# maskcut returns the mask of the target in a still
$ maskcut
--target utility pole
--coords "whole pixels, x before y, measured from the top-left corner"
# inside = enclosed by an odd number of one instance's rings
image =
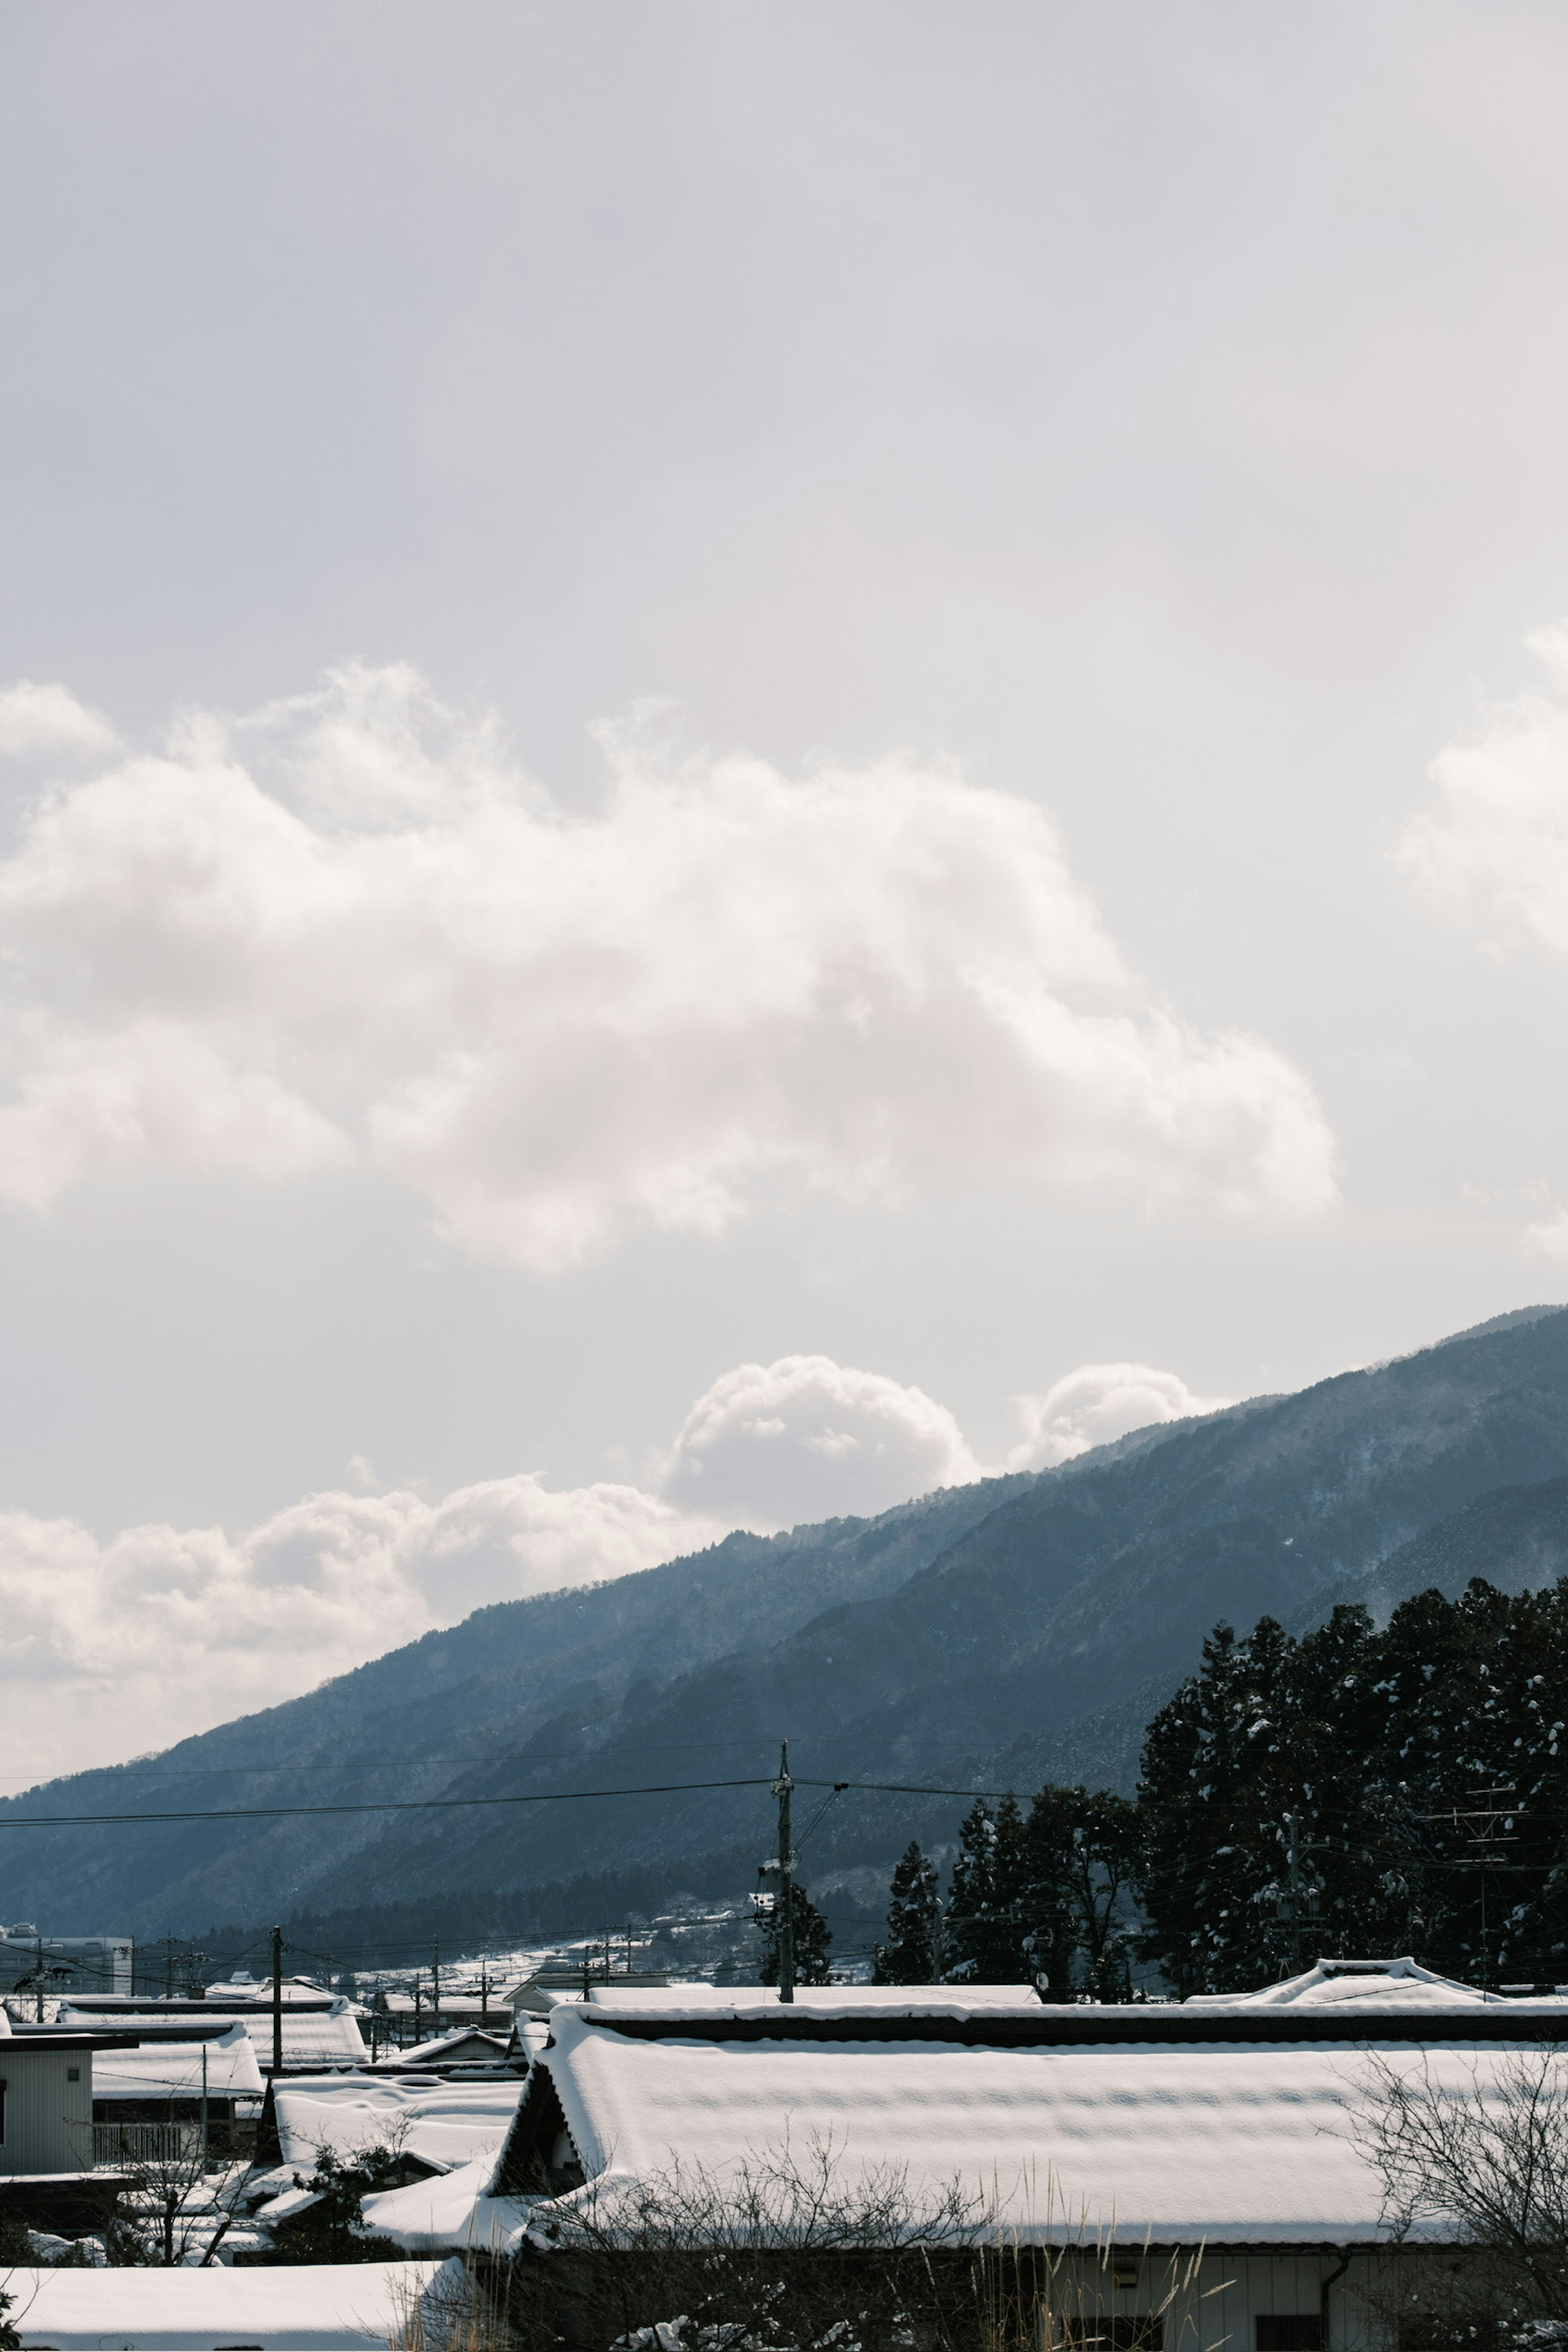
[[[44,2021],[44,2003],[45,1983],[42,1942],[41,1937],[36,1943],[36,1966],[35,1974],[36,1994],[36,2021],[41,2024]]]
[[[204,2179],[209,2168],[208,2049],[205,2040],[201,2045],[202,2063],[202,2095],[201,2115],[202,2151],[202,2171]]]
[[[488,2011],[489,1995],[491,1982],[488,1971],[488,1962],[481,1961],[480,1987],[481,2011],[480,2027],[482,2032],[488,2025]]]
[[[792,1842],[791,1798],[794,1785],[788,1771],[787,1741],[782,1743],[780,1773],[773,1787],[779,1804],[778,1846],[779,1916],[777,1947],[779,1968],[779,1996],[781,2003],[794,2005],[795,1980],[793,1900],[795,1857]]]
[[[174,1994],[174,1940],[171,1933],[164,1937],[165,1956],[164,1980],[164,2000],[172,2000]]]
[[[283,2017],[281,1962],[283,1944],[282,1931],[279,1926],[274,1926],[271,1932],[272,1959],[272,2074],[275,2081],[282,2075],[282,2026]]]
[[[433,1946],[432,1978],[432,2024],[437,2034],[440,2032],[440,1976],[439,1946],[437,1939]]]

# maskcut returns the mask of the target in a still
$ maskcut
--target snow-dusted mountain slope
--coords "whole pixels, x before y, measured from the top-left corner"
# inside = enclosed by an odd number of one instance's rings
[[[742,1885],[769,1847],[766,1790],[747,1789],[395,1817],[167,1824],[132,1829],[4,1832],[16,1813],[424,1795],[505,1795],[765,1775],[786,1732],[796,1771],[817,1778],[970,1784],[977,1776],[1125,1778],[1142,1718],[1194,1663],[1203,1633],[1221,1616],[1245,1627],[1267,1611],[1300,1625],[1345,1596],[1395,1593],[1485,1570],[1493,1552],[1556,1573],[1555,1542],[1502,1540],[1505,1528],[1563,1524],[1562,1496],[1512,1503],[1497,1491],[1568,1478],[1568,1309],[1513,1316],[1405,1359],[1130,1439],[1047,1475],[954,1491],[893,1513],[765,1541],[749,1537],[606,1587],[493,1608],[292,1703],[190,1741],[130,1773],[88,1773],[0,1807],[0,1907],[68,1929],[108,1923],[148,1933],[283,1911],[407,1902],[455,1889],[517,1889],[590,1877],[606,1905],[622,1890]],[[814,1870],[885,1857],[910,1830],[950,1834],[956,1802],[845,1795],[807,1852]]]

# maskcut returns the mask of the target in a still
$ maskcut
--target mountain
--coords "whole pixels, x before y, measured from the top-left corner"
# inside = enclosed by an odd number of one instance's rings
[[[1145,1718],[1195,1661],[1202,1636],[1222,1616],[1244,1629],[1266,1612],[1300,1627],[1347,1597],[1379,1599],[1492,1569],[1532,1581],[1557,1572],[1568,1516],[1568,1310],[1535,1307],[1405,1358],[1188,1423],[1158,1426],[1049,1473],[952,1490],[868,1521],[843,1521],[772,1539],[740,1535],[707,1552],[609,1585],[493,1607],[283,1706],[236,1722],[133,1767],[78,1776],[0,1804],[5,1906],[55,1929],[192,1930],[217,1919],[426,1904],[463,1890],[576,1891],[585,1923],[683,1888],[704,1894],[743,1886],[771,1845],[767,1778],[782,1735],[803,1778],[967,1788],[1079,1777],[1127,1783]],[[429,1798],[509,1798],[652,1785],[662,1793],[439,1811],[66,1830],[14,1827],[26,1814]],[[807,1849],[812,1872],[883,1863],[910,1833],[950,1838],[963,1800],[851,1793],[837,1799]],[[669,1782],[752,1782],[679,1793]]]

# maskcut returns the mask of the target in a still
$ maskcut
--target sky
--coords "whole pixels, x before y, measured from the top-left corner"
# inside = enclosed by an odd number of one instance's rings
[[[1529,1301],[1568,1299],[1568,20],[1546,5],[927,5],[927,0],[310,0],[13,1],[0,20],[0,217],[8,362],[0,378],[0,1786],[130,1754],[294,1692],[483,1601],[638,1568],[741,1525],[775,1528],[1008,1468],[1046,1467],[1122,1430],[1381,1360]]]

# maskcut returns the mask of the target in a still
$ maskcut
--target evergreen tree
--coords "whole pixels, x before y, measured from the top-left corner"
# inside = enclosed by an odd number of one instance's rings
[[[876,1945],[873,1981],[879,1985],[929,1985],[939,1981],[942,1920],[937,1869],[912,1841],[894,1870],[890,1885],[886,1942]]]
[[[1025,1948],[1034,1980],[1051,2000],[1067,2001],[1080,1994],[1100,2000],[1124,2000],[1131,1997],[1129,1958],[1132,1927],[1132,1890],[1141,1852],[1142,1827],[1138,1807],[1114,1792],[1047,1785],[1035,1796],[1026,1824],[1030,1877],[1026,1903],[1032,1923]]]
[[[1009,1791],[993,1813],[986,1801],[978,1798],[960,1829],[960,1848],[952,1880],[944,1942],[945,1981],[960,1983],[1027,1983],[1035,1968],[1031,1943],[1037,1923],[1033,1862],[1026,1825],[1016,1797]]]
[[[1321,1629],[1293,1642],[1266,1619],[1243,1643],[1223,1626],[1205,1643],[1202,1667],[1148,1727],[1141,1796],[1146,1846],[1138,1878],[1148,1923],[1141,1942],[1176,1990],[1243,1989],[1323,1956],[1412,1953],[1442,1972],[1479,1982],[1558,1980],[1568,1958],[1568,1581],[1510,1598],[1477,1578],[1456,1601],[1433,1590],[1402,1602],[1380,1633],[1362,1608],[1338,1607]]]
[[[828,1954],[833,1938],[830,1926],[802,1886],[792,1881],[790,1890],[795,1982],[801,1985],[826,1985],[832,1981]],[[763,1984],[776,1985],[780,1979],[779,1897],[775,1895],[759,1906],[753,1917],[764,1938],[761,1979]]]
[[[1286,1740],[1284,1675],[1295,1646],[1274,1620],[1264,1618],[1244,1642],[1222,1623],[1204,1644],[1202,1666],[1149,1725],[1139,1794],[1146,1836],[1140,1889],[1149,1923],[1139,1942],[1144,1958],[1155,1960],[1175,1992],[1236,1989],[1275,1978],[1289,1940],[1280,1935],[1279,1864],[1281,1852],[1277,1783],[1271,1776]]]
[[[1029,1867],[1029,1925],[1026,1937],[1027,1975],[1046,1998],[1058,2002],[1072,2000],[1083,1979],[1082,1924],[1077,1880],[1079,1859],[1074,1844],[1079,1826],[1079,1801],[1085,1791],[1047,1785],[1034,1797],[1026,1824]]]

